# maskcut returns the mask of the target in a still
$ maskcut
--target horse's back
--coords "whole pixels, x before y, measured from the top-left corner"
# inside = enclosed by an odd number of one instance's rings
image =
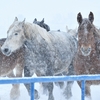
[[[72,49],[73,51],[71,52],[76,51],[77,45],[77,41],[75,37],[70,34],[66,32],[52,31],[48,32],[51,34],[53,43],[56,47],[56,48],[61,49],[62,48],[66,50]]]
[[[48,32],[51,34],[52,38],[52,43],[55,49],[55,53],[56,57],[55,62],[55,66],[57,66],[56,73],[58,68],[59,69],[60,69],[61,72],[61,68],[60,68],[62,65],[62,70],[65,69],[65,65],[67,69],[68,68],[73,59],[74,56],[77,48],[77,41],[76,40],[72,35],[68,34],[65,32],[51,31],[52,32]]]

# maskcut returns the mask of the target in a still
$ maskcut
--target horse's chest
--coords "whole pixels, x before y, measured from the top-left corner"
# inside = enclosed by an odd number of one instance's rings
[[[99,62],[96,58],[95,60],[93,59],[84,59],[78,58],[75,63],[75,69],[77,74],[99,74],[100,72],[100,60]]]
[[[52,64],[53,60],[51,54],[51,52],[47,49],[43,48],[39,48],[37,51],[37,47],[36,49],[31,49],[33,50],[26,49],[25,60],[25,65],[27,66],[31,66],[28,68],[34,70],[35,73],[39,75],[37,76],[45,75],[46,71],[47,71],[47,67],[50,66],[52,67],[53,65]]]

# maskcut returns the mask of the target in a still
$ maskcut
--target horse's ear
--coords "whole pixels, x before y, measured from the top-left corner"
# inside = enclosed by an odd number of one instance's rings
[[[25,23],[25,20],[27,19],[23,18],[25,19],[21,22]]]
[[[94,16],[92,12],[90,12],[89,17],[90,22],[92,23],[94,20]]]
[[[26,19],[24,17],[24,20],[22,22],[22,28],[24,26],[25,22]]]
[[[44,17],[41,22],[42,23],[44,23]]]
[[[82,22],[82,16],[80,12],[79,12],[77,16],[77,20],[80,25]]]
[[[19,18],[15,17],[14,22],[17,21],[19,20],[17,19]]]
[[[37,22],[37,21],[36,17],[33,22],[33,23],[36,22]]]

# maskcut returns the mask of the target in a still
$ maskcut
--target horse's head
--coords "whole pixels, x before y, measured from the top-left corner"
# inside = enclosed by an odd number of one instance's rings
[[[37,21],[36,17],[33,22],[33,23],[38,25],[42,27],[43,27],[44,22],[44,18],[43,17],[42,21]]]
[[[12,52],[14,52],[15,51],[21,47],[22,47],[22,46],[26,40],[24,33],[24,26],[23,28],[25,20],[21,22],[18,21],[17,17],[15,17],[15,19],[11,26],[9,28],[7,32],[7,38],[3,45],[2,44],[1,50],[4,55],[8,56],[12,54]]]
[[[78,40],[79,38],[78,42],[79,46],[79,50],[80,50],[83,56],[87,56],[90,55],[91,51],[94,50],[95,46],[94,31],[94,25],[92,24],[94,20],[94,16],[92,12],[91,11],[88,17],[88,18],[83,19],[81,13],[78,13],[77,18],[78,24],[79,22],[78,33]]]
[[[41,21],[37,21],[36,17],[33,22],[35,24],[36,24],[45,29],[48,31],[50,31],[50,27],[46,24],[44,22],[44,17]]]

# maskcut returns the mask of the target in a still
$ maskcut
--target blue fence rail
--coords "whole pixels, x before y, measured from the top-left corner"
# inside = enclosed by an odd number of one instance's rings
[[[98,75],[79,75],[65,76],[50,76],[46,77],[48,76],[44,77],[38,77],[32,78],[34,77],[30,77],[26,78],[28,77],[18,78],[0,78],[0,84],[10,84],[14,83],[12,84],[21,83],[30,83],[31,87],[31,96],[30,100],[34,100],[34,83],[39,82],[51,82],[66,81],[81,81],[82,86],[81,93],[81,100],[85,100],[84,96],[85,98],[85,81],[90,80],[100,80],[100,74]]]

